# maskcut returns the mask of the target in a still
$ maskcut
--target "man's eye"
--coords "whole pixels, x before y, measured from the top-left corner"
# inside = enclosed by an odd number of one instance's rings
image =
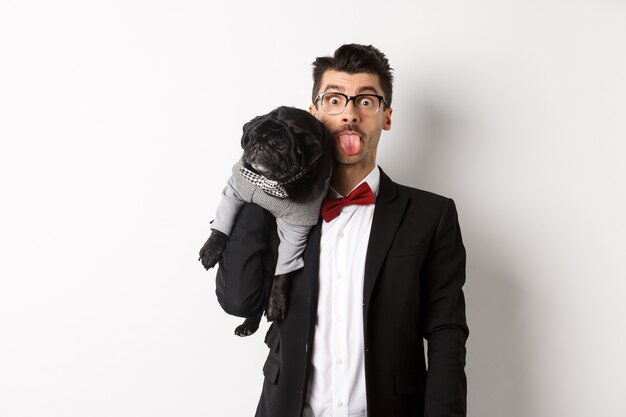
[[[364,98],[363,97],[360,101],[360,104],[365,107],[367,107],[373,105],[373,100],[368,97]]]
[[[338,98],[334,97],[333,97],[329,99],[329,103],[333,105],[336,105],[340,103],[340,100]]]

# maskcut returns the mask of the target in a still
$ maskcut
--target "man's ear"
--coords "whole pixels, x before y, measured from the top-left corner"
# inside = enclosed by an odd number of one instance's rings
[[[309,110],[310,114],[317,118],[318,118],[317,113],[317,109],[314,103],[309,106]]]
[[[391,107],[388,107],[385,111],[385,116],[383,127],[384,130],[390,130],[391,128],[391,117],[393,110]]]

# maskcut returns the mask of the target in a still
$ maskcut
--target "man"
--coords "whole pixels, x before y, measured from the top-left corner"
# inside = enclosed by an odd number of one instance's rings
[[[314,63],[313,102],[309,109],[333,134],[335,164],[328,199],[322,210],[323,217],[310,234],[304,257],[304,266],[291,281],[288,316],[270,325],[265,340],[271,351],[263,368],[265,379],[256,415],[265,417],[354,416],[384,417],[399,416],[456,417],[466,415],[465,343],[468,335],[462,286],[465,280],[465,255],[454,202],[442,196],[396,184],[376,164],[377,147],[382,131],[391,128],[392,73],[386,57],[375,47],[351,44],[340,47],[332,57],[318,58]],[[264,210],[249,204],[241,210],[217,274],[217,294],[219,302],[227,313],[245,318],[263,311],[270,288],[278,241],[274,219]],[[428,341],[428,368],[425,359],[423,339]]]

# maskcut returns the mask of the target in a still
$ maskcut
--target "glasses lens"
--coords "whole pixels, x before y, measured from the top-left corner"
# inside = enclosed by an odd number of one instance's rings
[[[380,104],[378,96],[368,95],[360,95],[355,98],[356,106],[360,113],[366,115],[376,113],[378,109]]]
[[[346,105],[346,97],[340,94],[327,93],[322,96],[322,106],[325,112],[331,115],[339,114],[343,111]]]

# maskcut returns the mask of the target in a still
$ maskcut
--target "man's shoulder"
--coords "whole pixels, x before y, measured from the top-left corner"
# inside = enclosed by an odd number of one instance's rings
[[[430,191],[418,188],[397,183],[394,182],[399,194],[409,197],[427,201],[431,201],[435,203],[440,203],[444,202],[450,198]]]
[[[383,183],[385,181],[384,177],[391,182],[397,191],[398,195],[420,203],[422,205],[431,205],[439,207],[446,204],[446,202],[451,199],[446,196],[430,191],[398,183],[387,176],[381,169],[381,179]]]

